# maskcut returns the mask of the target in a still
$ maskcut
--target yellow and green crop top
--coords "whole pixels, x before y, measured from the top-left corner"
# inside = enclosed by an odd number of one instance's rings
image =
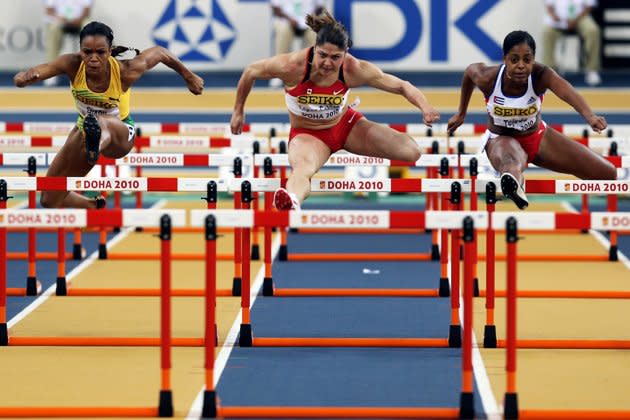
[[[125,120],[129,115],[130,109],[130,97],[131,87],[123,93],[122,88],[120,69],[120,63],[113,57],[108,58],[111,70],[110,82],[108,88],[105,92],[99,93],[93,92],[88,88],[85,69],[85,63],[82,61],[78,70],[74,78],[71,83],[71,90],[79,115],[77,122],[77,127],[82,128],[84,117],[90,112],[99,115],[110,115],[118,117],[121,120]]]

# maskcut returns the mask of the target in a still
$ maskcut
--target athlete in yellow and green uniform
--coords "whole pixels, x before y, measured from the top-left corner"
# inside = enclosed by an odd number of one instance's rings
[[[85,176],[95,164],[100,154],[115,159],[123,157],[132,149],[136,126],[130,115],[130,88],[144,73],[161,62],[181,75],[190,91],[197,96],[202,93],[204,82],[171,53],[162,47],[157,46],[141,51],[135,50],[137,55],[133,59],[119,61],[113,57],[131,49],[124,47],[112,47],[114,37],[111,28],[100,22],[90,22],[80,32],[80,52],[62,55],[51,62],[39,65],[15,75],[14,82],[17,87],[23,87],[64,73],[71,82],[72,93],[79,115],[76,125],[69,134],[67,141],[57,154],[48,171],[46,176],[75,177]],[[90,199],[73,192],[48,191],[41,194],[42,207],[66,208],[92,208],[105,206],[103,198]]]

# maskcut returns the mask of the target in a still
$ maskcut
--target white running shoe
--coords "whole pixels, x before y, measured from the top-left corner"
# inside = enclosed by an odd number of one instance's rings
[[[282,88],[284,85],[284,83],[282,79],[276,78],[274,78],[269,80],[269,87],[272,88]]]
[[[597,71],[588,71],[585,76],[585,82],[590,86],[597,86],[603,83],[600,75]]]
[[[43,85],[47,87],[52,87],[57,85],[58,83],[58,76],[53,76],[53,77],[43,80]]]
[[[274,205],[277,210],[301,210],[299,201],[294,193],[289,193],[285,188],[280,188],[275,191],[274,197]]]
[[[518,208],[522,210],[528,207],[529,203],[524,190],[515,177],[511,174],[506,172],[501,175],[501,180],[500,180],[502,192],[504,196],[512,200],[516,204]]]

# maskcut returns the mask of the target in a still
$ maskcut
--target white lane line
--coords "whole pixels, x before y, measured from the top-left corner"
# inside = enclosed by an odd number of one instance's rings
[[[483,410],[489,420],[498,420],[502,418],[502,415],[491,388],[490,381],[479,348],[475,333],[473,328],[472,341],[472,356],[473,372],[478,392],[483,406]],[[459,310],[460,324],[462,327],[462,335],[463,333],[464,316],[463,309],[463,297],[460,293],[459,298]],[[448,267],[448,273],[451,273],[450,264],[449,260]],[[472,299],[474,304],[475,298]],[[459,281],[463,281],[462,277]],[[453,292],[451,287],[451,294]],[[463,336],[462,343],[463,345]]]
[[[215,362],[214,377],[214,388],[216,389],[217,384],[229,358],[230,354],[236,343],[240,329],[241,319],[241,311],[239,311],[232,325]],[[250,307],[251,309],[261,289],[265,275],[265,267],[264,263],[259,270],[250,291]],[[198,419],[201,417],[203,405],[203,396],[205,388],[203,386],[193,402],[186,419]],[[280,247],[280,237],[278,233],[272,244],[272,252],[271,259],[273,262]]]
[[[11,328],[27,316],[46,301],[48,297],[54,294],[56,290],[56,284],[53,284],[47,289],[31,303],[8,321],[7,328]],[[98,259],[98,250],[96,250],[69,273],[66,275],[66,282],[71,283],[72,279],[83,271],[93,262]],[[109,249],[128,236],[135,228],[131,227],[123,229],[123,230],[106,244],[107,249]],[[166,204],[166,200],[159,200],[152,208],[156,209],[161,208]]]
[[[472,355],[473,373],[478,393],[479,393],[483,408],[488,420],[498,420],[502,419],[502,415],[492,390],[483,359],[481,355],[475,333],[473,328],[472,341]],[[459,297],[459,310],[460,324],[463,328],[464,319],[463,306],[463,297],[460,292]],[[447,268],[447,273],[449,273],[449,285],[452,294],[452,279],[450,275],[451,271],[451,262],[449,257]],[[442,252],[441,239],[441,235],[438,235],[438,243],[440,247],[440,253]],[[460,276],[460,283],[464,278]],[[475,298],[472,299],[474,304]]]

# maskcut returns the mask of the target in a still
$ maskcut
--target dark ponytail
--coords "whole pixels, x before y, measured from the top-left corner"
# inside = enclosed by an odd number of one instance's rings
[[[337,21],[335,19],[325,8],[320,14],[311,14],[306,17],[306,24],[317,34],[316,45],[322,45],[326,43],[332,44],[343,50],[349,49],[352,45],[349,35],[344,25]]]
[[[112,29],[107,25],[101,22],[93,21],[83,27],[79,35],[80,44],[86,36],[104,36],[107,40],[109,46],[112,50],[111,55],[114,57],[118,56],[128,51],[134,51],[138,55],[141,53],[138,49],[121,46],[112,47],[114,36]]]
[[[128,51],[134,51],[137,57],[140,53],[139,49],[134,48],[130,47],[120,46],[116,46],[112,48],[111,56],[116,57],[123,54]]]

